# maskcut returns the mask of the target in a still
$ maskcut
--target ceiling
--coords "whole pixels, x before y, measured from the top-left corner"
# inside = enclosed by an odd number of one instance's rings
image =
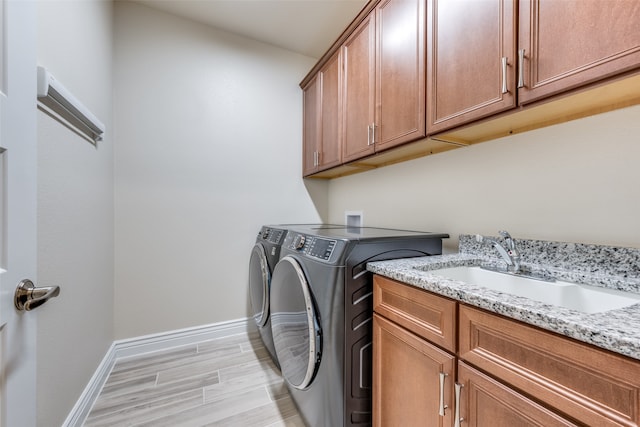
[[[367,2],[366,0],[134,0],[135,2],[236,34],[278,46],[310,57],[319,58],[324,54]]]

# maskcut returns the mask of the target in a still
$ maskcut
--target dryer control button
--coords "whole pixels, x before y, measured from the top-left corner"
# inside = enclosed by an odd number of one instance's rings
[[[304,235],[297,235],[294,240],[293,245],[296,250],[300,250],[304,248],[305,241],[306,239]]]

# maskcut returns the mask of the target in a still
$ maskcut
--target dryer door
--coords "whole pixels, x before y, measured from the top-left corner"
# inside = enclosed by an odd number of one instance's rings
[[[272,281],[271,321],[272,331],[277,357],[280,363],[283,376],[290,385],[298,389],[304,389],[312,382],[320,363],[321,357],[322,335],[316,308],[309,284],[303,270],[297,260],[290,256],[286,256],[275,266]]]
[[[249,272],[249,289],[250,303],[253,317],[257,325],[261,327],[265,325],[268,319],[269,313],[269,292],[271,277],[270,271],[264,247],[261,243],[257,243],[253,248],[250,259]]]

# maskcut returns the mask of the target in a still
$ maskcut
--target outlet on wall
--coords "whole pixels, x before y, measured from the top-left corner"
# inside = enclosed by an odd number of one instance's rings
[[[349,228],[354,227],[352,228],[362,227],[364,226],[363,221],[363,211],[345,211],[345,225]]]

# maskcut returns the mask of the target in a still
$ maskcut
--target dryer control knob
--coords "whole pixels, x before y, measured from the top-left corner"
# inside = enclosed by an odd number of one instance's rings
[[[265,229],[262,235],[263,240],[264,239],[267,239],[269,236],[271,230],[268,228],[266,229]]]
[[[294,248],[297,250],[303,249],[305,242],[306,239],[304,235],[297,235],[294,240]]]

